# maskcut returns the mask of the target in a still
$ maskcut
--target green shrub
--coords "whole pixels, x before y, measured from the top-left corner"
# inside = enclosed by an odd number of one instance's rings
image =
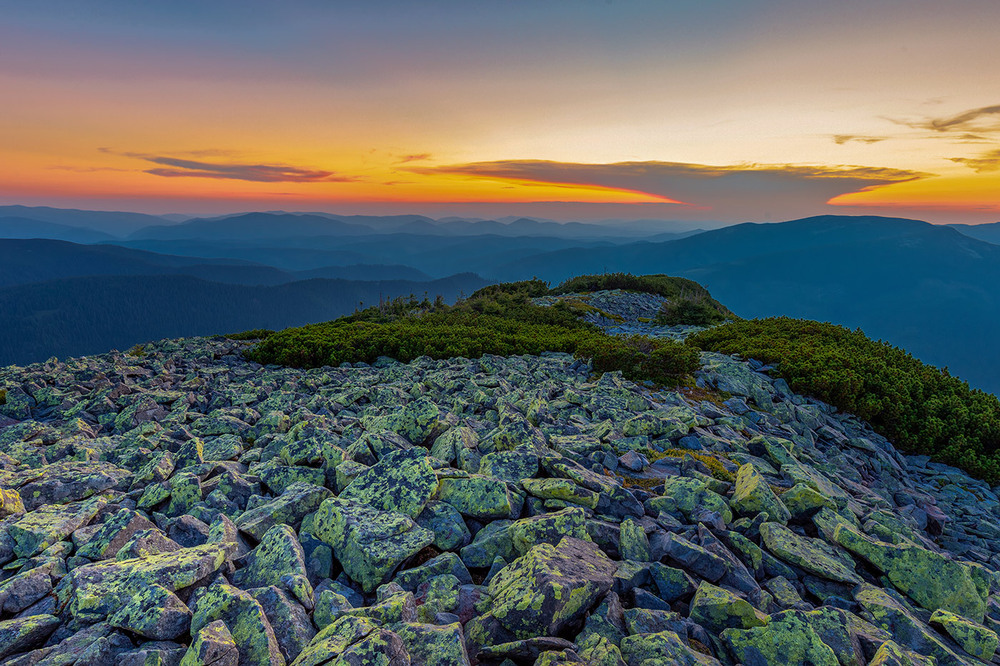
[[[7,391],[4,389],[0,389],[0,405],[6,405],[7,399]]]
[[[738,354],[776,365],[778,371],[795,391],[811,395],[864,419],[902,450],[912,453],[929,455],[942,462],[960,467],[974,475],[995,482],[1000,479],[1000,401],[994,395],[975,389],[947,372],[921,362],[904,351],[885,342],[871,340],[860,331],[825,323],[787,318],[772,318],[731,323],[701,332],[688,339],[688,344],[712,351]]]
[[[228,334],[224,336],[225,338],[238,341],[259,340],[265,339],[275,333],[275,331],[268,329],[263,329],[259,328],[241,332]]]
[[[547,284],[537,280],[488,286],[453,306],[444,303],[399,299],[330,322],[289,329],[271,335],[246,354],[253,361],[300,367],[313,367],[351,362],[372,362],[382,355],[404,362],[423,356],[439,359],[457,357],[476,358],[485,354],[506,355],[540,354],[545,351],[563,352],[591,360],[596,372],[620,370],[626,377],[672,385],[698,368],[698,351],[678,343],[641,337],[621,338],[607,336],[599,328],[578,319],[572,306],[562,303],[549,307],[534,306],[529,299],[548,292]]]
[[[667,326],[683,325],[704,326],[710,326],[721,323],[726,317],[717,309],[704,299],[683,299],[666,303],[661,308],[655,321],[656,325]]]
[[[610,273],[606,274],[577,276],[568,280],[551,290],[551,294],[582,293],[617,289],[657,295],[669,299],[657,319],[656,324],[669,326],[678,324],[711,325],[736,317],[730,310],[714,299],[702,285],[688,279],[657,274],[639,276],[626,273]]]

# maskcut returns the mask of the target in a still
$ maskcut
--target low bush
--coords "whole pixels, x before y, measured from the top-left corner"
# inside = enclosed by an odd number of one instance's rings
[[[675,302],[665,303],[661,308],[655,321],[656,325],[669,326],[681,325],[704,326],[710,326],[721,323],[726,319],[725,315],[705,300],[683,299]]]
[[[330,322],[289,329],[272,334],[246,354],[253,361],[300,367],[313,367],[351,362],[372,362],[382,355],[404,362],[423,356],[439,359],[457,357],[476,358],[485,354],[506,355],[538,354],[545,351],[565,352],[591,360],[595,372],[619,370],[628,378],[673,385],[698,368],[698,351],[676,342],[639,337],[623,338],[606,336],[599,328],[580,320],[567,304],[544,307],[532,304],[529,299],[548,292],[545,283],[534,280],[486,287],[453,306],[435,302],[400,299]]]
[[[231,340],[241,341],[260,340],[265,339],[274,334],[275,331],[268,329],[261,329],[259,328],[237,333],[226,334],[224,337]]]
[[[639,276],[626,273],[609,273],[605,274],[579,276],[566,281],[550,291],[554,294],[581,293],[616,289],[657,295],[669,299],[660,312],[655,323],[659,325],[670,326],[682,324],[704,326],[714,325],[728,319],[736,319],[735,315],[723,305],[711,297],[710,293],[702,285],[688,279],[657,274]]]
[[[688,344],[707,350],[740,355],[776,365],[778,371],[795,391],[813,396],[864,419],[902,450],[910,453],[931,455],[936,460],[962,468],[974,475],[995,482],[1000,480],[1000,401],[994,395],[975,389],[947,372],[921,362],[903,350],[881,341],[873,341],[860,331],[825,323],[787,318],[772,318],[735,322],[701,332],[688,339]]]

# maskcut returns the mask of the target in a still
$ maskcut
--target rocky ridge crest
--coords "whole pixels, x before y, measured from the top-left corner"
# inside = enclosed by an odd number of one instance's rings
[[[378,363],[307,371],[250,364],[239,355],[246,343],[201,338],[161,341],[143,349],[0,370],[0,572],[0,664],[626,664],[974,665],[994,661],[1000,618],[1000,502],[994,489],[953,468],[901,453],[857,418],[795,393],[758,363],[704,353],[696,387],[673,391],[628,382],[615,372],[593,378],[587,365],[567,355]],[[617,332],[683,336],[639,320],[652,300],[606,293],[586,297]]]

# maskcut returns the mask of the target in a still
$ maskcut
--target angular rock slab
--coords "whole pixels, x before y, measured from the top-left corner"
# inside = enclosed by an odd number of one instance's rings
[[[332,547],[335,556],[349,577],[361,584],[365,592],[370,592],[390,578],[392,573],[406,560],[434,541],[434,533],[417,525],[408,516],[380,511],[364,504],[338,498],[332,498],[323,502],[316,514],[313,529],[316,536]]]
[[[194,604],[195,610],[191,622],[191,632],[198,632],[218,620],[224,621],[239,652],[239,664],[270,664],[274,666],[285,666],[286,662],[282,654],[274,632],[260,604],[248,593],[225,583],[217,581],[201,592]]]
[[[353,500],[367,504],[379,510],[403,514],[415,519],[438,488],[438,479],[428,459],[428,452],[420,447],[389,452],[375,465],[362,472],[339,494],[339,498]]]
[[[582,619],[591,607],[611,589],[616,565],[595,544],[566,536],[555,546],[544,544],[535,547],[496,574],[487,588],[493,602],[488,613],[473,620],[475,628],[466,627],[470,640],[479,645],[488,644],[490,635],[496,635],[490,625],[496,622],[515,639],[557,635],[568,625]]]
[[[803,666],[839,666],[840,662],[832,649],[823,642],[815,630],[802,616],[794,611],[787,611],[774,615],[766,626],[760,626],[747,629],[725,629],[720,636],[737,659],[747,666],[768,666],[772,664],[797,664]]]
[[[60,623],[59,619],[51,615],[35,615],[0,622],[0,660],[14,654],[28,650],[41,644],[53,633]]]
[[[764,478],[756,469],[752,463],[746,463],[739,468],[736,478],[734,492],[730,502],[733,509],[745,516],[751,517],[763,512],[767,513],[771,521],[782,523],[787,523],[791,516],[789,511],[772,489]]]
[[[69,536],[75,530],[88,524],[106,504],[105,500],[95,498],[82,502],[65,505],[51,504],[35,509],[10,526],[9,533],[14,541],[13,553],[19,557],[32,557]]]
[[[828,544],[821,540],[800,536],[780,524],[768,522],[760,526],[761,539],[769,551],[781,559],[819,577],[834,581],[854,584],[861,583],[861,578],[837,554]]]
[[[835,528],[834,537],[835,541],[880,569],[897,588],[924,608],[933,611],[942,608],[980,623],[985,616],[986,604],[967,566],[913,544],[891,544],[879,541],[857,531],[844,523]]]

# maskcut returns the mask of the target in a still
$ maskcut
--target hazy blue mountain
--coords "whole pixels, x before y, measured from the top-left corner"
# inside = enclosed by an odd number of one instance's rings
[[[510,264],[490,277],[535,275],[554,282],[582,272],[625,271],[636,273],[662,272],[694,279],[711,290],[712,295],[743,317],[783,315],[816,319],[863,329],[869,335],[901,346],[928,363],[945,366],[980,388],[1000,393],[1000,356],[995,352],[1000,323],[1000,247],[964,235],[952,228],[896,218],[826,216],[775,224],[743,224],[664,243],[639,243],[600,249],[570,249],[539,255]]]
[[[113,239],[113,235],[83,227],[77,227],[21,217],[0,217],[0,239],[51,239],[68,241],[78,243],[94,243]]]
[[[0,206],[0,217],[17,217],[76,227],[83,227],[106,233],[118,237],[123,237],[141,228],[153,225],[166,224],[166,219],[155,216],[129,212],[97,211],[43,207],[31,207],[16,205]]]
[[[55,240],[27,239],[0,239],[0,286],[31,283],[59,278],[92,275],[130,275],[181,272],[194,266],[208,264],[218,265],[220,270],[226,267],[243,270],[253,268],[274,271],[272,267],[254,266],[244,261],[229,259],[213,259],[172,256],[119,247],[114,245],[84,245]]]
[[[423,281],[432,279],[426,274],[409,266],[364,264],[341,266],[326,266],[298,271],[290,271],[238,259],[194,257],[168,255],[110,245],[83,245],[51,240],[0,239],[0,286],[38,282],[61,278],[95,275],[127,275],[182,274],[218,282],[251,285],[274,285],[316,278],[359,280],[400,280]]]
[[[224,257],[266,264],[286,270],[309,270],[332,266],[346,266],[356,264],[407,265],[434,277],[442,277],[456,273],[491,271],[495,267],[535,254],[573,247],[602,247],[612,245],[608,240],[582,240],[546,237],[456,236],[394,233],[346,237],[339,236],[291,237],[262,240],[159,240],[155,239],[114,241],[116,245],[166,254],[200,257]]]
[[[114,245],[169,255],[195,257],[208,256],[242,260],[289,270],[309,270],[332,266],[344,266],[358,264],[379,264],[376,258],[355,252],[317,247],[329,244],[335,246],[342,243],[342,239],[325,239],[318,237],[311,239],[274,239],[263,242],[217,240],[136,240],[114,241]],[[286,242],[295,244],[289,247],[282,246]]]
[[[996,244],[1000,244],[1000,222],[995,223],[981,224],[976,225],[962,224],[955,224],[947,225],[970,237]]]
[[[357,307],[377,304],[381,299],[414,294],[420,297],[440,294],[450,301],[487,284],[475,275],[460,275],[431,282],[393,281],[368,282],[316,279],[268,287],[221,284],[187,276],[152,275],[148,276],[104,276],[82,277],[0,288],[0,312],[4,313],[3,332],[0,341],[0,365],[30,363],[55,355],[61,357],[103,352],[112,348],[127,349],[133,345],[155,339],[234,332],[255,328],[279,328],[329,320],[351,312]]]
[[[323,236],[331,235],[346,236],[373,233],[369,227],[323,216],[259,213],[249,213],[240,215],[217,218],[199,218],[177,224],[146,227],[131,234],[128,240],[159,239],[256,240],[277,238]]]
[[[620,239],[624,242],[647,236],[681,237],[693,233],[686,224],[657,221],[624,222],[614,221],[604,224],[571,222],[565,223],[529,218],[508,219],[504,221],[454,218],[439,220],[417,215],[374,216],[358,215],[338,215],[326,213],[293,213],[274,211],[237,214],[207,218],[189,219],[178,224],[160,224],[139,230],[129,236],[129,240],[203,239],[236,241],[258,239],[277,239],[322,236],[355,236],[369,234],[402,234],[436,236],[469,236],[492,235],[507,237],[548,237],[586,239]]]

